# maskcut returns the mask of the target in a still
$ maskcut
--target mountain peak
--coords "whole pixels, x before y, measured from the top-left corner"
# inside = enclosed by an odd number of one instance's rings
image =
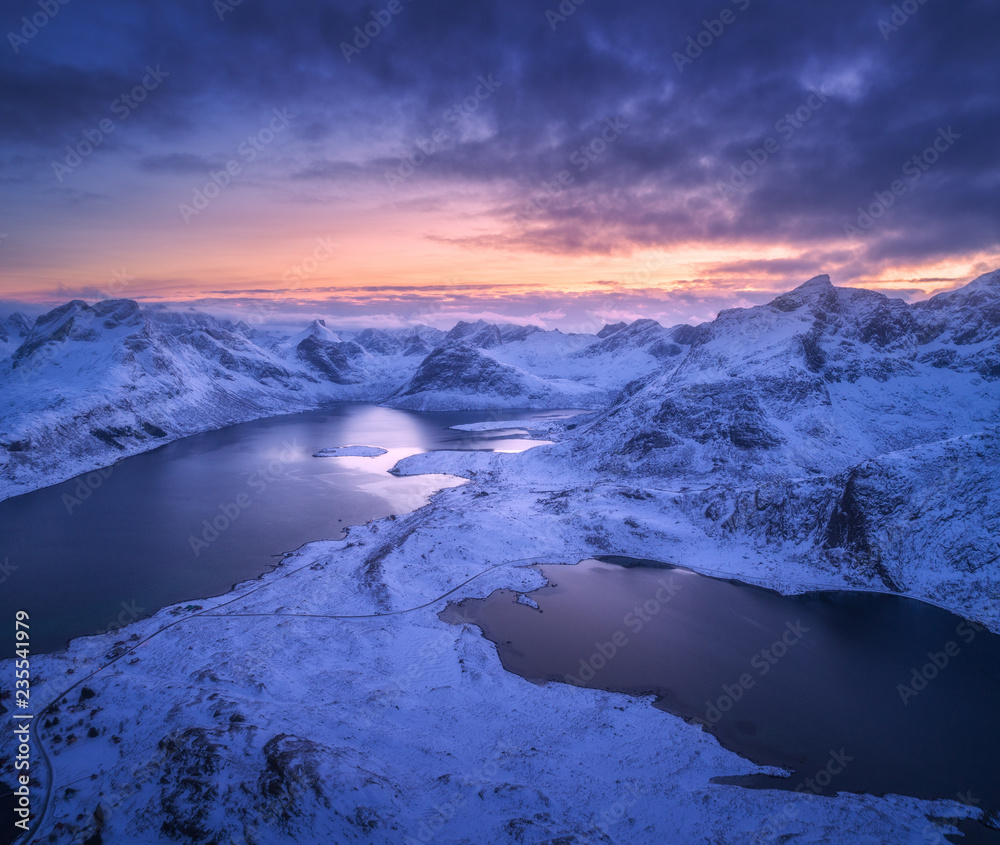
[[[768,304],[773,307],[785,312],[794,311],[806,304],[815,304],[826,299],[826,297],[835,295],[835,289],[828,275],[824,274],[814,277],[790,291],[779,295]]]
[[[825,289],[833,286],[829,274],[822,274],[814,277],[795,288],[794,290]]]
[[[1000,291],[1000,269],[983,274],[967,284],[964,288],[958,290],[995,290]]]

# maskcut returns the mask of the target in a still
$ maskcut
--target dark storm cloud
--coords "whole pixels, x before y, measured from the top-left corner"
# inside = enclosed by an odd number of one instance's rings
[[[179,174],[202,174],[214,168],[222,167],[225,163],[218,160],[210,160],[198,155],[190,153],[179,152],[175,153],[151,155],[143,157],[139,163],[140,168],[148,172]]]
[[[670,5],[647,0],[621,4],[583,3],[563,20],[546,16],[559,2],[434,0],[399,0],[398,14],[385,13],[389,2],[244,2],[236,5],[189,1],[141,6],[110,0],[97,11],[71,2],[27,43],[0,58],[0,135],[21,153],[55,148],[105,114],[112,99],[135,83],[145,64],[159,62],[173,75],[141,113],[145,125],[170,141],[171,151],[146,151],[139,168],[182,176],[210,167],[216,138],[277,106],[294,104],[300,116],[290,133],[296,144],[288,176],[329,182],[370,176],[373,192],[384,188],[384,174],[437,129],[447,135],[407,184],[477,186],[504,224],[498,231],[465,241],[469,245],[557,252],[610,252],[703,239],[801,242],[803,251],[844,238],[845,230],[944,129],[953,128],[959,139],[856,241],[861,252],[876,262],[988,249],[998,244],[1000,99],[995,41],[1000,25],[1000,8],[990,2],[907,1],[914,14],[902,17],[886,2],[827,4],[733,0]],[[770,138],[779,145],[742,185],[735,175]],[[4,31],[20,32],[19,18],[38,6],[18,1],[3,14]],[[500,86],[471,110],[458,109],[491,74]],[[1,175],[14,179],[20,165],[10,158]],[[615,139],[607,141],[607,121],[619,121]],[[377,145],[398,138],[398,149]]]

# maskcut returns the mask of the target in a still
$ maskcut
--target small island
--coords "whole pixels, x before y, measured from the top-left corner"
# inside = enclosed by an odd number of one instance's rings
[[[340,447],[324,448],[314,454],[314,457],[377,457],[386,454],[388,450],[378,447],[359,445],[349,445]]]

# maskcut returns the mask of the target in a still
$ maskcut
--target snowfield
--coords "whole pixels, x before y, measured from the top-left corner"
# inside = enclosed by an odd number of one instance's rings
[[[636,697],[527,681],[503,671],[494,648],[473,625],[444,622],[437,616],[449,603],[507,588],[526,593],[542,584],[529,562],[573,563],[596,553],[655,558],[795,593],[816,586],[895,591],[934,601],[1000,632],[1000,488],[996,469],[1000,461],[1000,272],[916,306],[816,279],[758,308],[723,312],[713,324],[665,329],[645,321],[585,338],[478,324],[363,338],[315,325],[293,347],[280,338],[238,341],[241,330],[186,313],[175,320],[108,303],[83,307],[42,323],[0,368],[7,495],[182,434],[170,415],[185,407],[190,428],[227,424],[211,414],[220,368],[233,374],[226,388],[247,403],[234,412],[261,415],[297,394],[301,405],[365,393],[394,405],[474,402],[474,378],[483,378],[483,407],[566,407],[570,396],[587,397],[593,413],[543,425],[548,443],[518,454],[432,451],[399,461],[399,474],[444,473],[468,478],[413,513],[352,527],[343,540],[310,542],[267,575],[224,596],[173,607],[111,634],[75,640],[65,654],[34,657],[33,701],[55,704],[39,721],[38,738],[51,757],[54,784],[41,832],[53,842],[80,842],[99,831],[105,842],[306,843],[776,842],[929,843],[982,811],[959,802],[844,794],[833,797],[714,784],[711,778],[766,771],[719,746],[714,737]],[[19,387],[17,371],[37,353],[49,356]],[[76,366],[79,383],[62,380],[67,366]],[[4,731],[2,753],[11,756],[11,731]]]

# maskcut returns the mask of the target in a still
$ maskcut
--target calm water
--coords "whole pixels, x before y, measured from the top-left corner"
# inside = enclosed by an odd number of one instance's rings
[[[764,589],[622,558],[605,558],[572,566],[541,566],[551,585],[529,594],[541,611],[516,602],[518,593],[500,590],[483,600],[469,600],[442,612],[447,621],[473,621],[496,646],[505,669],[535,681],[556,681],[630,693],[654,693],[659,707],[705,726],[723,745],[757,762],[793,769],[791,778],[750,777],[724,781],[751,787],[797,789],[826,794],[841,791],[978,801],[980,807],[1000,809],[1000,638],[944,610],[903,597],[847,592],[820,592],[788,597]],[[963,841],[999,841],[995,833],[972,823]]]
[[[0,618],[10,619],[19,607],[30,611],[33,652],[61,650],[71,637],[108,629],[173,603],[224,593],[235,583],[261,575],[275,565],[282,554],[312,540],[339,538],[346,526],[420,507],[434,491],[460,482],[447,476],[396,477],[387,472],[401,457],[433,449],[521,450],[538,442],[520,439],[517,432],[469,433],[448,430],[449,426],[491,419],[490,412],[421,413],[392,410],[364,404],[342,404],[331,409],[257,421],[185,438],[147,453],[124,459],[110,468],[0,503],[0,560],[17,567],[0,590]],[[321,448],[355,444],[379,446],[389,451],[379,458],[313,458]],[[510,420],[567,416],[572,412],[504,411]]]

